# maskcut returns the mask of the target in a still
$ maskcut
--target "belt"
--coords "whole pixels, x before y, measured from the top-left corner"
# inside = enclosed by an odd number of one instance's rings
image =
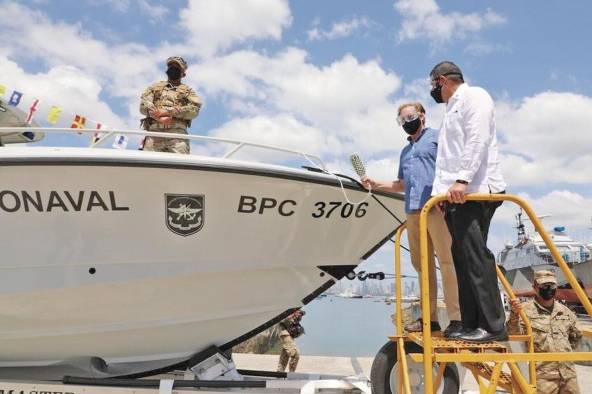
[[[187,127],[187,122],[184,120],[178,119],[174,119],[170,126],[166,126],[163,124],[155,121],[150,127],[151,129],[155,128],[161,130],[165,130],[173,128],[177,128],[186,129]]]

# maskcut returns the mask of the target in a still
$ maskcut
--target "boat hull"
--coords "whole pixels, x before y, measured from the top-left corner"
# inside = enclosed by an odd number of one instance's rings
[[[6,160],[0,168],[0,215],[3,225],[0,231],[0,246],[4,254],[0,266],[0,315],[4,323],[0,329],[0,366],[48,365],[75,358],[98,357],[109,363],[128,363],[185,358],[209,346],[229,344],[289,309],[302,306],[306,297],[357,265],[405,219],[401,196],[380,196],[357,208],[347,204],[337,181],[328,175],[259,167],[247,168],[239,163],[206,162],[191,157],[192,162],[167,162],[167,154],[126,156],[114,160],[42,156],[21,160]],[[349,199],[361,200],[366,192],[346,181]],[[385,207],[397,216],[397,220],[385,211]]]

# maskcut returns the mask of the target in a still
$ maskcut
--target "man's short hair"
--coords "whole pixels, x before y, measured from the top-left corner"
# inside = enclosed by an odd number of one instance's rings
[[[417,102],[409,102],[407,103],[401,104],[398,108],[397,115],[400,115],[402,110],[403,109],[407,107],[413,107],[420,113],[424,114],[426,113],[425,109],[421,103]]]
[[[464,78],[461,69],[454,63],[450,61],[442,61],[435,66],[430,73],[430,77],[433,81],[441,76],[447,76],[448,78],[462,82],[464,82]]]

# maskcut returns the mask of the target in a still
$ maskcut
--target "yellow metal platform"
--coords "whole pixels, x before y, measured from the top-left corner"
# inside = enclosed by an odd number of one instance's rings
[[[427,214],[436,204],[447,199],[443,194],[431,198],[425,205],[420,214],[419,224],[421,265],[420,278],[422,317],[423,331],[419,333],[403,333],[401,294],[401,261],[400,250],[401,236],[405,228],[405,223],[397,230],[395,238],[395,262],[396,300],[395,309],[397,334],[388,338],[397,344],[396,361],[400,363],[397,370],[398,392],[411,393],[411,387],[408,374],[408,357],[412,363],[423,363],[423,389],[426,394],[432,394],[440,386],[447,363],[458,362],[470,370],[478,383],[481,393],[494,393],[498,386],[512,393],[534,394],[536,390],[536,362],[551,361],[571,361],[592,360],[592,352],[535,353],[531,326],[528,318],[522,310],[519,315],[526,328],[525,335],[512,335],[507,342],[488,342],[479,344],[443,338],[441,334],[430,332],[430,302],[428,270]],[[532,209],[525,200],[517,196],[506,194],[468,194],[465,200],[480,201],[510,201],[519,205],[526,213],[549,249],[553,258],[563,273],[589,315],[592,316],[592,303],[578,282]],[[501,270],[497,267],[498,277],[509,299],[516,299],[512,289]],[[509,346],[509,341],[523,342],[528,350],[522,353],[512,352]],[[404,342],[413,342],[422,348],[422,353],[406,353]],[[528,362],[528,380],[524,377],[517,364],[519,362]],[[583,335],[591,338],[592,334],[588,329]]]

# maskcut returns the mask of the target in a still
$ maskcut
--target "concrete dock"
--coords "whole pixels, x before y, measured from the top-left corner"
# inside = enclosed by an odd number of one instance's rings
[[[373,359],[372,357],[335,357],[313,356],[302,355],[296,372],[325,374],[352,375],[360,375],[369,376]],[[238,369],[266,370],[271,371],[276,370],[279,356],[275,355],[241,354],[234,352],[233,357]],[[592,387],[592,366],[585,366],[577,365],[577,371],[580,388],[582,393],[586,392],[583,388],[588,387]],[[478,385],[470,373],[465,373],[463,378],[463,371],[459,371],[461,375],[462,382],[462,394],[478,393]]]

